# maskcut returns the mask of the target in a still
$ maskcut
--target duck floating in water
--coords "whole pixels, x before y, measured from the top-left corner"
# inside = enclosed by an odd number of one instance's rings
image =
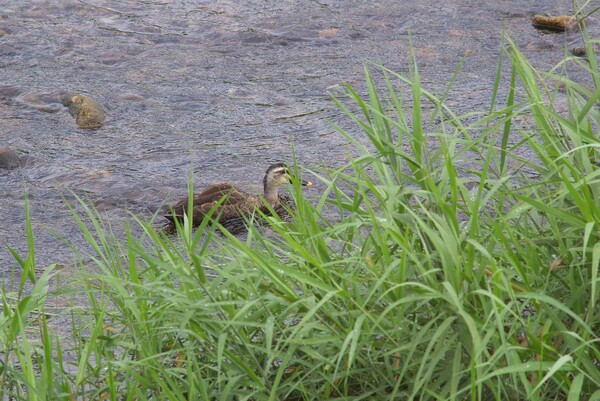
[[[217,206],[210,218],[222,223],[228,220],[237,219],[251,215],[258,210],[264,212],[268,211],[267,203],[274,209],[281,205],[278,190],[279,186],[290,183],[295,179],[286,163],[277,163],[269,166],[263,179],[264,195],[253,195],[241,190],[234,185],[227,183],[219,183],[210,185],[199,193],[193,195],[192,220],[193,227],[199,225],[212,208]],[[174,225],[176,220],[182,222],[184,216],[188,211],[189,198],[185,197],[169,208],[169,213],[164,216]],[[312,186],[311,182],[301,180],[302,186]]]

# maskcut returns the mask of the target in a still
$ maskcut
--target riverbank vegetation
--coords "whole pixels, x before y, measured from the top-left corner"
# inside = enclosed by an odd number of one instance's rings
[[[599,113],[600,77],[593,42],[587,41],[587,59],[566,59],[589,74],[587,85],[569,80],[561,65],[548,74],[535,70],[511,42],[506,41],[490,103],[478,113],[457,116],[444,102],[447,92],[436,96],[421,85],[416,61],[407,77],[378,66],[367,69],[364,91],[348,86],[331,97],[363,133],[359,138],[339,128],[352,147],[347,165],[337,168],[315,167],[302,170],[315,176],[324,190],[316,199],[304,199],[298,186],[291,189],[296,204],[289,222],[268,216],[262,226],[250,225],[246,237],[237,237],[205,224],[197,230],[182,224],[176,237],[162,234],[155,224],[133,217],[131,225],[140,226],[118,240],[99,214],[83,201],[72,210],[91,251],[80,259],[70,281],[60,275],[58,266],[36,266],[34,233],[28,218],[29,255],[14,255],[23,271],[19,292],[3,296],[0,320],[0,393],[2,399],[57,400],[347,400],[600,400],[600,168]],[[60,281],[62,290],[86,299],[87,308],[73,305],[71,338],[54,335],[44,304],[52,282]],[[505,99],[500,93],[501,77],[508,77],[512,86]],[[560,97],[565,108],[555,106]],[[34,284],[25,292],[26,281]]]

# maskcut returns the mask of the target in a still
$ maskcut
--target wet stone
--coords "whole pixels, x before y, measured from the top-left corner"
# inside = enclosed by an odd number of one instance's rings
[[[58,96],[56,92],[45,93],[31,92],[24,92],[26,93],[19,94],[16,98],[16,100],[30,107],[36,108],[38,110],[42,112],[51,113],[56,113],[62,109],[62,105],[59,103]]]
[[[12,169],[16,168],[20,166],[20,160],[18,154],[13,150],[7,147],[0,147],[0,169]]]
[[[16,97],[20,95],[23,91],[22,89],[16,86],[12,85],[0,85],[0,101],[4,103],[9,103],[13,101]]]
[[[535,15],[532,19],[532,24],[535,28],[540,29],[558,32],[570,31],[574,30],[578,27],[576,18],[572,16],[553,16]]]
[[[123,93],[120,97],[123,99],[128,101],[139,102],[145,101],[145,100],[144,96],[141,95],[136,93],[130,92],[126,92],[128,93]]]
[[[0,46],[0,56],[5,57],[11,57],[16,55],[17,53],[15,47],[8,44],[3,44],[1,45]]]
[[[105,114],[104,107],[97,101],[87,96],[71,93],[67,93],[60,98],[63,105],[68,107],[70,113],[76,120],[77,125],[81,128],[90,129],[101,128],[105,121]]]
[[[587,49],[584,47],[575,47],[577,48],[572,48],[570,51],[571,54],[576,57],[586,57],[587,55]]]
[[[577,57],[581,57],[584,58],[588,56],[588,49],[585,47],[576,47],[569,50],[572,55]],[[593,43],[593,49],[594,53],[598,54],[599,51],[600,53],[600,43]]]

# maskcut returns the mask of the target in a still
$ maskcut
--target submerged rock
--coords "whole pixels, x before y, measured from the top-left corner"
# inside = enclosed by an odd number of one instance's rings
[[[68,107],[70,113],[76,120],[77,125],[81,128],[89,129],[100,128],[104,123],[106,118],[104,108],[99,102],[87,96],[74,93],[67,93],[62,96],[61,99],[62,104]]]
[[[573,56],[580,57],[587,57],[588,55],[588,48],[584,47],[576,47],[571,49],[570,48],[570,52]],[[600,51],[600,43],[594,43],[593,45],[593,49],[590,49],[597,55]]]
[[[578,47],[570,49],[570,53],[574,56],[579,57],[586,57],[587,55],[587,49],[584,47]]]
[[[20,160],[18,154],[13,150],[7,147],[0,147],[0,168],[5,169],[12,169],[16,168],[20,166]]]
[[[532,23],[535,28],[548,30],[560,32],[574,30],[578,28],[577,19],[573,16],[551,16],[535,15],[532,19]]]

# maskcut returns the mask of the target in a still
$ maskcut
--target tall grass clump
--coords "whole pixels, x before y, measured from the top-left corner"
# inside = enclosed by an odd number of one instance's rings
[[[508,72],[501,61],[491,103],[485,112],[456,115],[443,101],[448,92],[438,97],[421,85],[416,62],[411,60],[411,75],[403,76],[382,67],[367,68],[364,89],[346,87],[331,98],[361,130],[360,136],[338,128],[353,146],[347,166],[311,169],[325,190],[317,199],[304,199],[297,184],[291,190],[295,203],[290,222],[263,215],[264,225],[249,224],[247,236],[239,237],[206,223],[194,231],[187,220],[179,226],[177,237],[167,236],[141,220],[118,241],[96,212],[81,201],[83,212],[74,214],[93,253],[82,260],[77,286],[89,297],[87,313],[73,312],[77,369],[62,382],[70,399],[151,400],[569,400],[600,400],[600,369],[599,266],[600,260],[598,149],[600,82],[593,45],[588,45],[589,61],[581,63],[594,87],[587,87],[557,73],[543,74],[533,68],[510,40],[503,55],[511,61]],[[22,349],[22,390],[10,392],[17,399],[36,393],[36,379]],[[503,104],[500,86],[505,74],[512,82]],[[564,111],[554,108],[557,95],[567,100]]]

